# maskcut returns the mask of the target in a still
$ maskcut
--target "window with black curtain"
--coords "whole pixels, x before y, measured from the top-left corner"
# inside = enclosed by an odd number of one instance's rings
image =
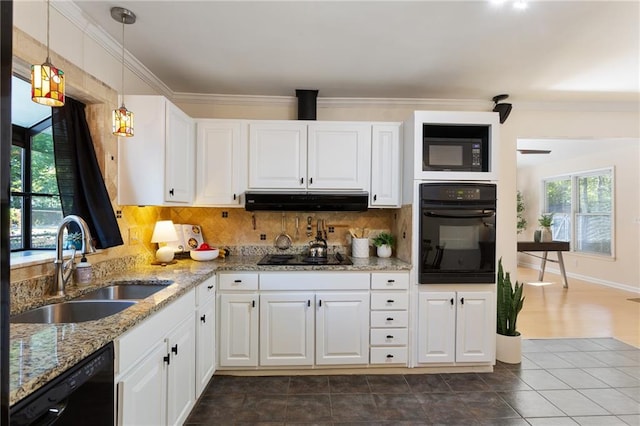
[[[92,140],[86,120],[84,104],[67,96],[63,107],[52,108],[52,117],[54,148],[57,178],[61,203],[64,216],[72,214],[82,217],[87,223],[94,239],[96,248],[103,249],[123,244],[122,238],[103,178],[97,160]]]

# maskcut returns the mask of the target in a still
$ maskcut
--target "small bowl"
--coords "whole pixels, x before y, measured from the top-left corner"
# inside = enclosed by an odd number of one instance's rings
[[[219,253],[219,249],[215,249],[205,250],[190,250],[190,256],[193,260],[200,261],[209,261],[214,259],[218,257]]]

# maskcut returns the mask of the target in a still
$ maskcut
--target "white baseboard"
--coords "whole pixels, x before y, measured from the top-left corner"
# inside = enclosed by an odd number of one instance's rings
[[[635,287],[625,284],[596,278],[579,274],[567,272],[567,278],[573,278],[590,283],[598,285],[601,285],[626,291],[633,293],[640,294],[640,288]],[[540,265],[535,263],[523,262],[518,262],[518,267],[526,267],[534,270],[539,271]],[[561,275],[559,268],[553,267],[549,267],[549,262],[545,268],[545,273],[552,273],[557,275]],[[569,281],[569,287],[572,285]]]

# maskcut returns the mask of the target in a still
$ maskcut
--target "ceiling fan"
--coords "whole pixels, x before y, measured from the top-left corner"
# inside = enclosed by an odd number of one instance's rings
[[[547,154],[551,153],[551,150],[543,149],[517,149],[518,152],[522,154]]]

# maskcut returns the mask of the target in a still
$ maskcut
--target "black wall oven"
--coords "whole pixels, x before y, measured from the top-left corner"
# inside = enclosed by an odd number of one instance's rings
[[[420,209],[419,284],[476,283],[494,283],[496,278],[496,185],[488,183],[454,182],[420,183]]]

